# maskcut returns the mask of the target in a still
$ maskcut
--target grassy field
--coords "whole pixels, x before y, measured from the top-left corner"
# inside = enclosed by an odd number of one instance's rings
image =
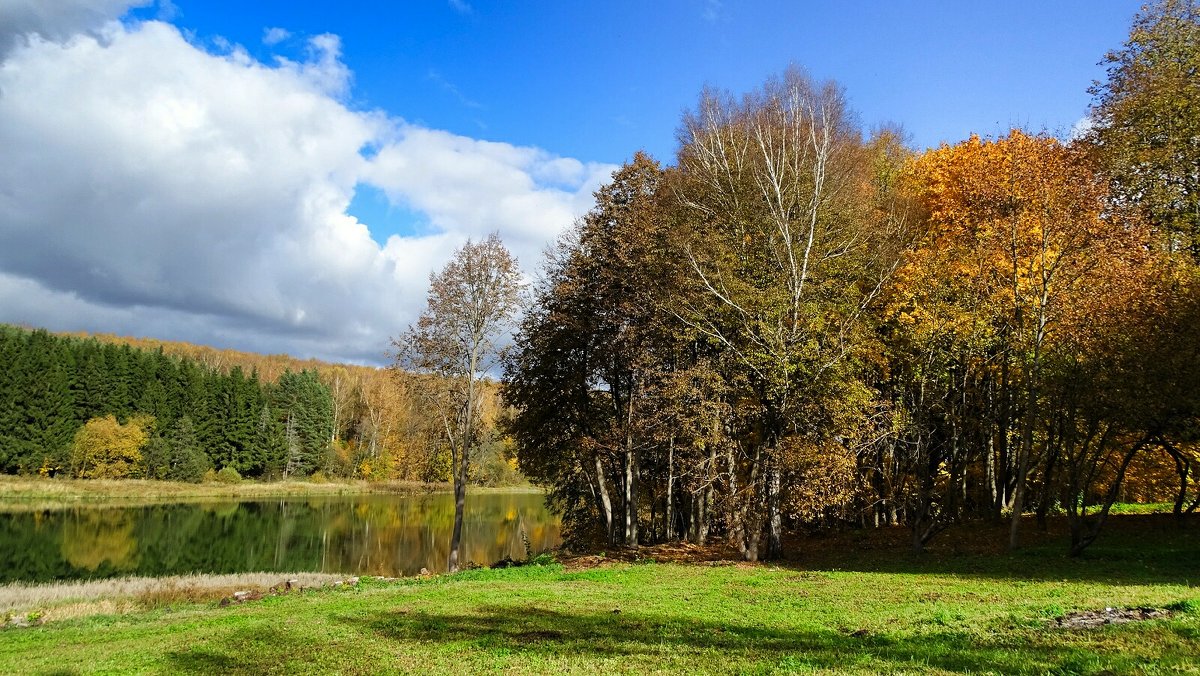
[[[1181,530],[1165,516],[1124,515],[1113,518],[1114,529],[1081,560],[1067,559],[1061,535],[1030,534],[1028,547],[1013,555],[996,552],[993,539],[1003,540],[1003,527],[979,527],[948,533],[922,558],[905,553],[901,530],[860,533],[789,543],[795,558],[778,564],[753,565],[701,560],[723,552],[682,547],[623,551],[570,559],[563,564],[465,572],[457,575],[394,581],[363,580],[358,586],[291,593],[222,608],[214,603],[182,603],[121,615],[105,615],[0,631],[0,673],[146,672],[197,673],[554,672],[792,673],[1200,673],[1200,541],[1193,529]],[[1077,611],[1133,607],[1171,608],[1169,618],[1081,629],[1060,628],[1056,619]]]

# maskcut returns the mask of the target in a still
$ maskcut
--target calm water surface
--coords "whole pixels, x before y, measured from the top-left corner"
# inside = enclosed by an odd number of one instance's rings
[[[451,493],[413,496],[371,496],[292,498],[250,501],[188,503],[133,507],[74,507],[57,510],[0,513],[0,582],[96,578],[123,575],[159,575],[261,571],[306,571],[389,576],[414,575],[423,567],[435,572],[446,570],[454,507]],[[546,510],[541,493],[486,493],[467,496],[461,559],[487,565],[506,557],[525,558],[527,544],[534,554],[560,544],[559,520]]]

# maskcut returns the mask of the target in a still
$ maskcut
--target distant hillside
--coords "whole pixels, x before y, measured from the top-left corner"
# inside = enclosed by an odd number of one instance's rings
[[[92,338],[102,343],[125,345],[138,349],[153,351],[161,349],[165,354],[193,360],[209,368],[224,372],[238,365],[246,374],[256,370],[261,381],[273,383],[286,371],[316,370],[325,379],[336,370],[364,375],[377,373],[380,369],[375,367],[334,363],[313,359],[301,359],[284,354],[267,355],[230,349],[223,349],[180,341],[169,341],[145,337],[118,336],[113,334],[78,332],[62,332],[55,334],[69,337]]]

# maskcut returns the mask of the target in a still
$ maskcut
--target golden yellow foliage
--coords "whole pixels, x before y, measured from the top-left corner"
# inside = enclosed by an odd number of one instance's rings
[[[91,419],[77,431],[72,444],[72,466],[76,476],[82,478],[116,479],[134,476],[141,458],[141,450],[148,438],[147,428],[152,424],[153,418],[143,417],[136,418],[124,424],[119,423],[113,415]]]

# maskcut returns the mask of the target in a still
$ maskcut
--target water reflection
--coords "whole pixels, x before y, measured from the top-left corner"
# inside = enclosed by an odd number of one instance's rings
[[[158,505],[132,508],[80,507],[49,511],[0,514],[0,582],[106,577],[120,575],[166,575],[196,572],[223,573],[254,571],[314,571],[393,576],[414,574],[422,569],[445,571],[453,518],[453,496],[445,493],[407,497],[387,496],[323,497],[264,501]],[[539,552],[559,544],[559,521],[545,509],[540,493],[494,493],[467,496],[462,560],[488,564],[507,557],[524,558],[527,540],[532,551]]]

